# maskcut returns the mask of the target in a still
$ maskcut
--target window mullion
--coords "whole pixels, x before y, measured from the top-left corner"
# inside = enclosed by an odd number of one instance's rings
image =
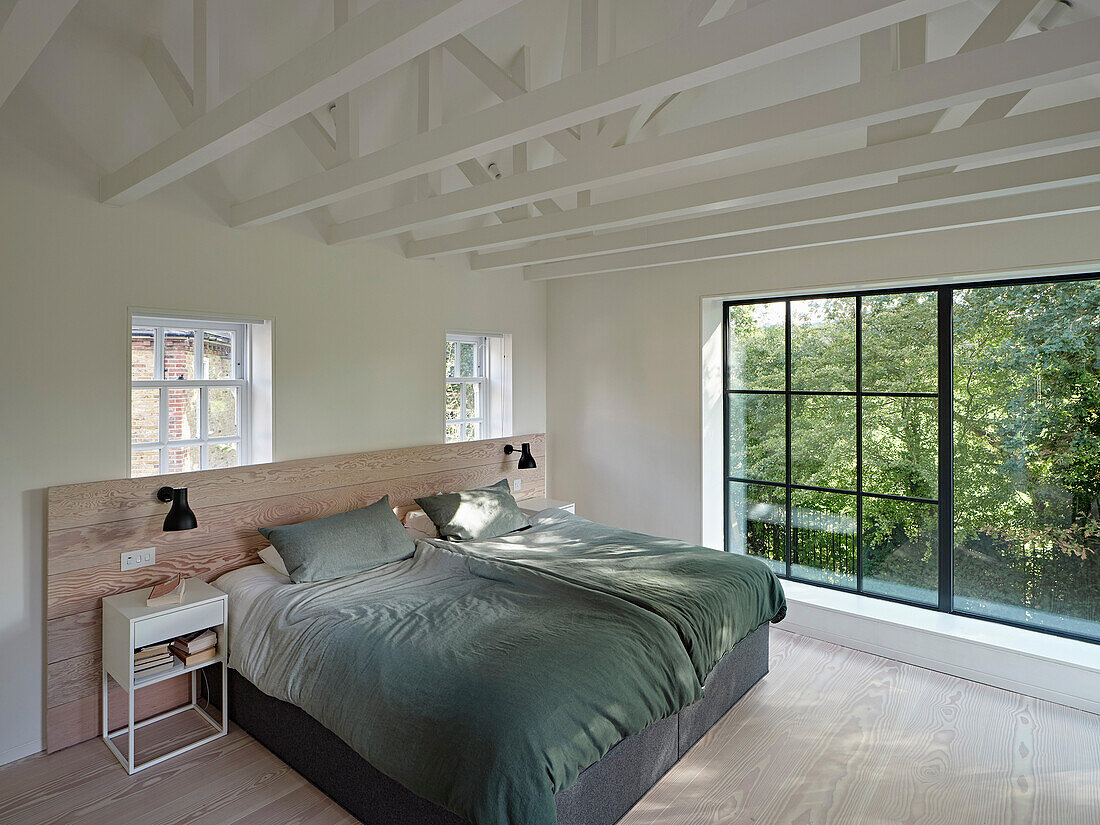
[[[792,320],[791,301],[787,299],[784,303],[785,311],[785,409],[786,426],[785,453],[786,466],[785,471],[786,521],[785,564],[785,575],[789,578],[792,573],[792,497],[791,485],[793,480],[792,459],[793,461],[792,422],[793,418],[792,411]]]
[[[863,593],[863,481],[862,477],[863,467],[863,387],[862,364],[862,296],[857,295],[855,299],[856,397],[856,552],[856,591]]]
[[[939,610],[950,613],[953,609],[953,351],[952,317],[953,288],[941,287],[937,290],[938,404],[938,538],[939,547],[938,606]]]

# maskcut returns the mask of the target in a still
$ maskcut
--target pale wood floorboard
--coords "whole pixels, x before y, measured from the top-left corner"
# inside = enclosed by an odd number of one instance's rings
[[[1100,717],[927,670],[771,629],[772,671],[654,787],[622,821],[621,825],[752,823],[756,825],[1095,825],[1100,822]],[[0,767],[0,821],[6,825],[111,825],[132,822],[153,825],[353,825],[357,821],[235,726],[228,736],[129,778],[99,740]],[[192,731],[186,717],[166,721],[168,737],[184,737]]]

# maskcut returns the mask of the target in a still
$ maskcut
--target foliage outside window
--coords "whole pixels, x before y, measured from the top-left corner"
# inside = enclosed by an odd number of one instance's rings
[[[130,475],[134,477],[230,467],[248,463],[249,385],[247,373],[248,325],[141,318],[134,317],[131,330]]]
[[[1100,640],[1100,282],[1094,277],[726,304],[727,550],[760,556],[781,576],[1083,638]]]

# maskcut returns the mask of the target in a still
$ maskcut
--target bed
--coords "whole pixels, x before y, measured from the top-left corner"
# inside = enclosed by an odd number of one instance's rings
[[[461,542],[419,541],[414,557],[334,582],[294,584],[264,564],[235,570],[215,583],[230,594],[230,716],[242,727],[365,823],[421,823],[497,825],[612,825],[767,671],[767,621],[781,619],[785,609],[781,586],[765,566],[756,561],[606,527],[555,511],[543,511],[527,531],[502,540]]]

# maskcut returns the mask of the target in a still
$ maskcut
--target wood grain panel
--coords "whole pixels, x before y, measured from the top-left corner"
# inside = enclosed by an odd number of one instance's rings
[[[79,699],[48,709],[46,713],[47,727],[47,751],[52,752],[100,735],[100,693],[97,686],[96,691]],[[143,688],[135,693],[135,716],[138,721],[189,701],[190,695],[190,681],[188,676],[181,676]],[[109,702],[109,724],[113,729],[125,724],[127,702],[126,691],[112,682],[108,692]]]
[[[369,504],[389,493],[392,506],[412,503],[414,497],[492,483],[504,477],[524,479],[524,496],[542,495],[542,484],[530,480],[529,474],[538,471],[524,471],[496,464],[461,470],[456,470],[271,497],[230,504],[200,506],[188,497],[199,522],[196,529],[172,533],[162,532],[164,511],[156,515],[51,531],[50,575],[99,566],[119,566],[119,553],[156,545],[158,558],[189,549],[218,543],[225,549],[258,550],[267,544],[255,530],[261,526],[296,523],[342,512]]]
[[[289,524],[342,512],[374,502],[387,493],[393,505],[402,510],[412,506],[414,497],[486,485],[505,477],[524,481],[519,498],[545,497],[546,435],[532,434],[506,439],[386,450],[195,473],[58,486],[48,492],[47,613],[47,744],[51,752],[97,734],[101,636],[100,607],[102,597],[150,585],[176,572],[210,581],[228,571],[257,561],[257,551],[268,544],[257,531],[258,526]],[[155,490],[164,485],[186,486],[200,526],[190,531],[166,533],[160,529],[168,506],[155,499]],[[145,688],[136,695],[148,716],[179,703],[172,679],[167,688]],[[157,565],[123,573],[119,570],[120,553],[151,546],[157,549]],[[530,441],[538,468],[519,471],[517,455],[504,456],[504,444]],[[112,692],[112,709],[120,701]]]
[[[114,566],[91,568],[50,576],[46,618],[51,619],[94,609],[99,606],[103,597],[151,585],[177,573],[210,581],[226,572],[259,561],[256,551],[221,551],[216,549],[201,548],[169,556],[152,566],[133,571],[120,572]]]
[[[50,529],[55,530],[146,516],[163,516],[167,507],[155,499],[155,491],[164,484],[189,488],[189,503],[197,510],[213,503],[225,504],[344,486],[499,463],[501,467],[515,465],[519,456],[505,460],[503,445],[530,442],[535,459],[546,456],[546,438],[544,434],[530,434],[506,438],[447,445],[432,445],[282,462],[271,464],[152,477],[55,486],[49,490]]]
[[[47,641],[47,665],[76,656],[81,653],[100,649],[102,640],[101,627],[101,612],[98,608],[54,619],[48,621],[46,633]]]

